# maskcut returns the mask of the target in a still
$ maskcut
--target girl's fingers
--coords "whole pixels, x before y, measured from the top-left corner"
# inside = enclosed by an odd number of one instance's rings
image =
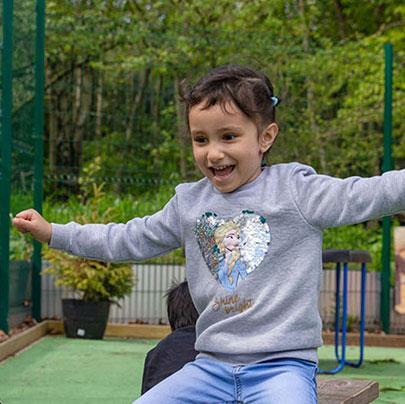
[[[12,222],[15,227],[20,231],[24,233],[28,232],[30,229],[31,222],[30,221],[23,218],[16,218],[18,217],[14,218]]]
[[[25,233],[34,230],[36,219],[39,219],[41,216],[33,209],[29,209],[18,213],[12,221],[13,225],[20,231]]]
[[[50,223],[45,220],[38,212],[33,209],[29,209],[18,213],[12,222],[15,227],[21,232],[24,233],[29,232],[37,240],[41,242],[49,242],[51,237],[52,228]]]
[[[22,211],[17,214],[16,214],[15,218],[17,218],[27,220],[32,220],[32,218],[36,215],[40,215],[33,209],[30,209]]]

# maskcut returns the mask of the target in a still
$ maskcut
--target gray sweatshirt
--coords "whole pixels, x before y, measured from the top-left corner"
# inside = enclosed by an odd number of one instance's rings
[[[321,333],[322,325],[318,310],[318,300],[322,270],[322,230],[328,227],[357,223],[405,210],[405,170],[389,172],[381,176],[366,178],[355,177],[339,179],[317,174],[312,168],[296,163],[267,166],[255,180],[230,193],[221,193],[205,178],[197,182],[177,185],[175,195],[162,210],[150,216],[135,218],[124,224],[95,224],[81,225],[72,222],[65,225],[53,224],[50,246],[80,256],[108,261],[128,261],[141,260],[161,255],[181,246],[186,247],[186,273],[193,301],[200,315],[196,327],[197,334],[196,349],[203,356],[209,356],[233,364],[243,364],[276,358],[299,358],[317,361],[316,349],[322,344]]]

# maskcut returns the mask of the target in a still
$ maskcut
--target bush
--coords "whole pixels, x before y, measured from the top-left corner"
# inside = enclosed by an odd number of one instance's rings
[[[56,276],[56,285],[66,287],[80,293],[83,300],[90,301],[108,301],[117,303],[116,299],[120,299],[131,292],[134,282],[134,274],[130,264],[112,264],[73,256],[60,251],[47,248],[44,254],[44,258],[50,263],[50,267],[44,270],[43,273]]]

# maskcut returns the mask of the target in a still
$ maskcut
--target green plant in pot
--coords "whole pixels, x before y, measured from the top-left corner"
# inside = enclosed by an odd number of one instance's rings
[[[72,299],[62,299],[62,307],[65,335],[69,337],[96,339],[102,338],[107,324],[110,304],[114,303],[118,304],[118,300],[131,292],[135,281],[133,270],[129,263],[114,264],[73,256],[61,251],[45,248],[43,258],[49,263],[49,267],[43,270],[43,274],[49,274],[55,276],[55,284],[74,291],[78,298]],[[92,179],[93,175],[100,170],[100,160],[96,160],[83,170],[83,175],[80,180],[81,190],[81,205],[84,209],[76,215],[75,221],[83,224],[91,222],[104,223],[118,221],[118,213],[112,208],[100,210],[99,201],[104,196],[103,185],[96,185]]]
[[[42,272],[54,276],[56,285],[75,291],[79,298],[62,299],[62,305],[65,336],[94,339],[102,339],[107,323],[110,305],[112,303],[118,304],[118,300],[131,292],[134,282],[133,270],[129,264],[112,264],[73,256],[60,251],[48,249],[44,252],[44,259],[51,265]]]

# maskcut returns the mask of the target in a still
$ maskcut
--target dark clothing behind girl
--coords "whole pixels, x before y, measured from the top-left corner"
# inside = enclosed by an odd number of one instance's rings
[[[154,348],[148,352],[145,361],[141,394],[143,394],[147,391],[166,378],[182,368],[188,362],[193,361],[198,353],[194,348],[196,337],[194,325],[189,327],[178,328],[165,338]]]

